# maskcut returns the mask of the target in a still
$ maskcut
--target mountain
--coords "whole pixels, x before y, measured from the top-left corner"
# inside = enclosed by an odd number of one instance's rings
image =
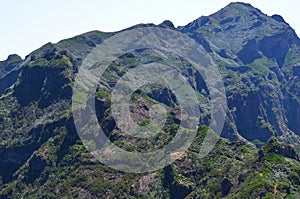
[[[224,136],[234,140],[238,134],[250,141],[257,140],[265,142],[273,135],[278,136],[290,143],[299,143],[299,128],[297,124],[299,102],[299,89],[297,86],[299,79],[298,68],[299,58],[298,54],[300,41],[294,30],[278,14],[270,17],[248,4],[240,3],[231,3],[220,11],[208,17],[203,16],[184,27],[179,27],[180,31],[192,37],[204,46],[207,51],[218,54],[215,60],[224,71],[225,84],[227,89],[229,108],[229,114],[231,128],[228,132],[224,132]]]
[[[109,33],[94,31],[61,41],[56,44],[48,43],[30,54],[23,61],[18,55],[10,55],[6,61],[0,63],[0,198],[223,198],[267,198],[280,197],[299,198],[300,189],[299,185],[300,169],[299,157],[295,151],[300,143],[300,125],[298,121],[300,116],[300,40],[294,31],[280,15],[267,16],[249,4],[241,3],[232,3],[211,16],[203,16],[184,26],[175,28],[171,21],[164,21],[161,25],[147,24],[140,24],[123,31],[141,27],[160,27],[178,31],[192,38],[203,46],[217,65],[222,75],[226,89],[228,104],[227,116],[221,138],[208,156],[201,158],[197,155],[206,134],[216,135],[208,127],[210,117],[205,111],[201,112],[200,122],[202,126],[198,131],[196,138],[187,151],[181,154],[171,154],[178,160],[163,169],[143,174],[134,174],[122,172],[112,169],[97,161],[84,146],[77,133],[72,112],[72,90],[76,76],[85,58],[94,48],[105,40],[121,32]],[[165,107],[167,118],[165,126],[155,136],[145,139],[128,136],[117,127],[112,114],[111,97],[112,88],[123,75],[140,64],[159,63],[172,63],[191,84],[200,99],[205,100],[208,96],[205,82],[186,60],[169,52],[158,52],[152,49],[142,49],[121,55],[104,72],[95,96],[95,103],[97,119],[106,135],[115,145],[128,151],[146,152],[155,151],[171,141],[179,127],[181,119],[176,99],[169,88],[154,83],[136,90],[130,102],[131,112],[134,119],[140,126],[149,125],[155,129],[159,128],[151,120],[151,107],[156,106]],[[86,96],[75,96],[80,99]],[[86,120],[86,127],[90,125]]]

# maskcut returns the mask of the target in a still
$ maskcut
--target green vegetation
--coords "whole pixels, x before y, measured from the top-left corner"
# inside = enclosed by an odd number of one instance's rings
[[[171,142],[181,127],[185,134],[191,133],[184,122],[191,120],[199,121],[200,125],[195,138],[188,150],[169,154],[174,161],[171,165],[159,170],[142,174],[131,174],[118,171],[101,164],[87,149],[96,151],[98,144],[87,134],[87,140],[81,140],[76,131],[72,111],[78,111],[82,108],[90,109],[89,105],[72,107],[71,104],[90,100],[83,86],[76,85],[82,92],[72,92],[72,86],[78,69],[89,52],[104,40],[116,33],[91,32],[54,44],[48,43],[29,55],[28,62],[21,66],[22,59],[15,55],[0,63],[0,84],[8,79],[1,79],[16,69],[18,77],[11,78],[12,84],[4,87],[0,97],[0,198],[159,198],[300,198],[300,162],[296,152],[300,151],[299,125],[300,99],[300,79],[294,66],[300,64],[299,41],[291,28],[287,25],[263,14],[257,9],[242,3],[233,3],[224,9],[208,17],[202,17],[184,27],[177,29],[201,43],[218,67],[224,79],[228,100],[227,118],[221,138],[207,126],[211,120],[209,98],[209,92],[199,72],[185,58],[170,52],[148,49],[141,49],[122,55],[112,62],[103,74],[95,93],[95,103],[97,119],[107,137],[118,147],[131,152],[154,152]],[[138,125],[138,130],[130,133],[137,134],[145,133],[145,138],[131,136],[117,126],[112,114],[111,95],[114,86],[129,71],[152,63],[157,63],[175,67],[190,85],[182,85],[178,78],[174,78],[175,90],[158,82],[143,85],[132,94],[129,103],[130,115],[120,121],[126,123],[129,116]],[[193,96],[187,90],[192,87],[201,109],[200,119],[183,111],[175,94],[184,95],[187,99],[185,103],[195,103]],[[211,152],[202,159],[199,154],[207,135],[219,139]],[[82,122],[86,129],[93,128],[88,119]],[[152,107],[159,107],[156,112],[158,119],[153,117]],[[129,92],[131,84],[120,85]],[[112,162],[118,158],[109,154]],[[149,24],[138,27],[156,26]],[[92,68],[92,72],[97,72],[97,68]],[[131,157],[127,157],[127,161],[131,162]],[[147,167],[146,161],[141,165]]]

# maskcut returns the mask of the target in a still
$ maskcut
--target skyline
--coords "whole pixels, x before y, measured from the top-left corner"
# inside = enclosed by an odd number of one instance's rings
[[[2,28],[2,37],[0,37],[0,44],[2,48],[0,52],[0,60],[5,60],[9,54],[17,54],[24,58],[24,57],[48,42],[56,43],[60,41],[89,31],[96,30],[107,32],[117,31],[141,23],[150,23],[159,24],[165,20],[169,20],[173,22],[175,26],[183,26],[204,15],[205,16],[212,14],[229,4],[233,0],[216,1],[208,3],[203,0],[174,1],[166,0],[164,1],[154,0],[150,2],[144,2],[136,0],[119,1],[115,0],[108,1],[88,0],[84,2],[77,0],[70,0],[62,1],[54,0],[50,2],[44,2],[36,0],[30,0],[22,2],[15,0],[1,3],[0,12],[1,19],[0,24]],[[298,13],[296,0],[289,0],[285,1],[275,0],[271,2],[264,2],[257,0],[245,0],[244,2],[249,3],[268,15],[279,14],[295,29],[298,35],[300,34],[300,15]]]

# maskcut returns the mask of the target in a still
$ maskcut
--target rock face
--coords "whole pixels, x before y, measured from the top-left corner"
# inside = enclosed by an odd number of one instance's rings
[[[280,68],[284,64],[287,53],[292,46],[293,45],[300,45],[299,40],[295,34],[289,35],[289,33],[285,32],[281,33],[280,33],[270,36],[266,36],[264,37],[257,43],[255,39],[250,39],[247,43],[243,48],[238,54],[239,59],[243,61],[244,65],[245,64],[253,63],[256,60],[262,57],[259,52],[259,51],[265,56],[271,59],[275,59],[277,63]]]
[[[29,169],[28,173],[26,177],[27,179],[25,180],[29,183],[31,183],[41,175],[41,173],[44,169],[47,164],[46,160],[43,160],[40,156],[34,155],[29,162]]]
[[[260,42],[259,46],[262,53],[267,57],[276,59],[277,63],[280,67],[284,64],[287,53],[293,44],[294,45],[299,45],[299,39],[295,34],[286,32],[282,32],[284,33],[279,33],[272,36],[267,36],[263,38]]]
[[[23,61],[21,57],[15,54],[13,55],[8,56],[7,60],[3,61],[0,61],[0,83],[1,81],[0,88],[0,94],[3,94],[5,90],[14,84],[17,80],[19,73],[21,72],[20,65],[22,62]]]
[[[271,153],[269,152],[279,154],[285,157],[297,160],[299,161],[300,160],[298,155],[292,147],[287,145],[280,144],[276,138],[274,137],[272,137],[264,147],[265,151]]]
[[[235,122],[238,129],[240,135],[241,135],[248,140],[254,140],[254,139],[258,138],[262,141],[265,142],[273,135],[272,129],[266,128],[258,130],[254,130],[256,125],[262,122],[259,119],[260,115],[264,114],[260,108],[261,100],[258,92],[256,91],[250,91],[245,95],[237,94],[237,96],[235,96],[233,101],[229,101],[230,106],[232,106],[232,108],[236,108],[235,114],[236,116]]]
[[[74,73],[74,69],[72,65],[76,64],[72,58],[68,57],[67,53],[63,51],[58,52],[58,50],[50,45],[44,48],[48,48],[44,56],[38,58],[33,55],[31,58],[31,63],[23,67],[22,71],[22,75],[15,87],[15,95],[20,104],[24,106],[35,101],[38,101],[40,107],[44,107],[48,106],[56,100],[66,98],[70,98],[72,94],[71,81],[72,81],[71,77]]]
[[[249,64],[254,62],[257,59],[261,58],[261,56],[258,51],[258,45],[255,39],[251,39],[253,40],[249,40],[247,43],[243,48],[238,54],[239,59],[245,64]]]

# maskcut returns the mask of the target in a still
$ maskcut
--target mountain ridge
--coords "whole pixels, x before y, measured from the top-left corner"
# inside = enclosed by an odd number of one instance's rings
[[[300,41],[293,29],[284,22],[277,15],[276,20],[271,17],[264,14],[258,9],[246,3],[236,2],[230,4],[219,11],[207,17],[201,17],[183,27],[177,27],[176,29],[192,37],[198,42],[210,53],[217,54],[216,62],[224,62],[222,66],[218,66],[222,69],[225,65],[226,70],[240,71],[247,70],[243,72],[251,70],[254,61],[267,58],[265,63],[274,65],[278,65],[279,68],[283,67],[288,51],[295,49],[297,53]],[[78,66],[86,55],[97,45],[107,38],[116,33],[107,33],[99,31],[92,31],[61,41],[56,44],[49,43],[25,57],[30,57],[30,61],[34,61],[44,56],[48,59],[61,51],[64,54],[72,53],[70,55],[75,57],[71,63],[76,72]],[[255,35],[245,39],[245,41],[239,42],[239,32],[233,34],[228,30],[216,30],[216,24],[221,27],[225,26],[244,26],[251,27],[258,22],[262,23],[255,28],[259,28],[263,25],[263,29],[268,29],[264,26],[274,26],[267,35],[259,38]],[[226,48],[221,44],[216,48],[215,38],[210,36],[218,33],[218,37],[234,38],[235,43],[243,49],[239,51],[231,47]],[[282,69],[270,68],[271,65],[265,69],[271,71],[278,78],[284,81]],[[251,24],[243,23],[239,25],[242,16],[239,15],[246,12],[246,16],[253,17]],[[158,25],[158,27],[175,28],[171,21],[167,20]],[[289,76],[292,70],[297,75],[296,61],[291,62],[295,62],[286,73]],[[128,29],[139,27],[150,26],[157,26],[153,24],[139,24]],[[235,131],[235,138],[233,140],[237,139],[239,133]],[[242,69],[238,69],[242,65],[247,66]],[[234,18],[231,17],[232,13],[237,16]],[[266,47],[271,43],[274,47]],[[272,59],[275,59],[277,63],[273,63]],[[278,48],[278,51],[273,51],[274,48]],[[229,37],[227,32],[230,32],[231,36]],[[226,32],[222,37],[222,32]],[[270,32],[274,34],[269,36]],[[252,34],[251,30],[247,31]],[[222,16],[226,13],[226,17]],[[195,29],[195,24],[198,24]],[[208,34],[207,32],[214,31]],[[280,41],[274,43],[273,41]],[[282,27],[278,27],[280,24]],[[227,135],[226,137],[232,137]],[[267,22],[272,21],[272,23]]]

